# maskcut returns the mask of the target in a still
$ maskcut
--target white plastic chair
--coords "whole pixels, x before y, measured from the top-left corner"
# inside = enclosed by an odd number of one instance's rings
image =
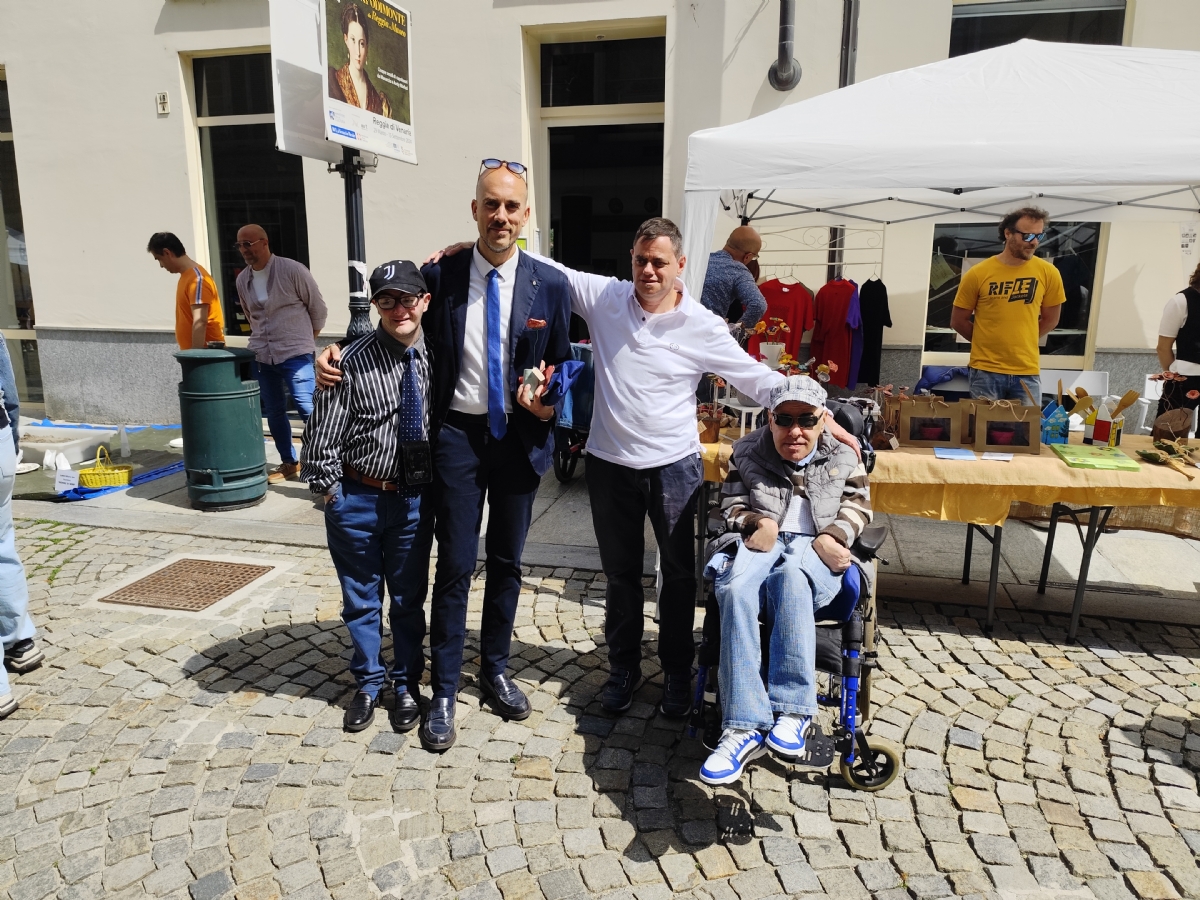
[[[739,417],[739,437],[744,435],[747,430],[753,430],[755,418],[763,411],[762,407],[754,404],[743,397],[730,384],[723,387],[716,387],[714,393],[714,402],[734,412]]]

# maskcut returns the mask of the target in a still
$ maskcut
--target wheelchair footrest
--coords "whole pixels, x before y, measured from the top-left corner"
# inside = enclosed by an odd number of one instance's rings
[[[822,731],[815,722],[805,740],[805,752],[799,757],[789,760],[792,764],[803,767],[823,769],[832,764],[836,754],[836,750],[833,738]]]

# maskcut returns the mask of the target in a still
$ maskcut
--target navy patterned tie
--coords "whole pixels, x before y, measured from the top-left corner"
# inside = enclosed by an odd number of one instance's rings
[[[418,441],[423,439],[423,405],[416,367],[416,349],[410,346],[404,353],[405,369],[402,381],[399,436],[401,441]]]

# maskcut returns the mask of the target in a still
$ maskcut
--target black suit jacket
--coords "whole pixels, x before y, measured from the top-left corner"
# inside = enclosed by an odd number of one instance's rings
[[[514,395],[507,428],[515,431],[529,455],[530,463],[540,477],[552,466],[554,419],[543,422],[519,405],[514,397],[519,378],[527,368],[536,368],[542,360],[552,366],[572,357],[568,331],[571,307],[569,285],[565,276],[555,268],[539,263],[519,250],[509,333],[510,364],[507,389]],[[433,376],[430,428],[435,440],[450,408],[461,368],[473,251],[464,250],[421,269],[432,298],[426,317],[426,339],[433,342]]]

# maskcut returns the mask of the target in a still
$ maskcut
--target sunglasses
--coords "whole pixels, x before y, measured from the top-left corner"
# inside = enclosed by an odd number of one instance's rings
[[[793,415],[773,413],[773,423],[782,428],[787,429],[797,426],[804,429],[810,429],[816,426],[821,417],[819,415],[811,414]]]
[[[252,246],[260,242],[262,242],[266,239],[257,239],[253,241],[237,241],[232,245],[235,250],[239,250],[248,249]]]
[[[380,310],[385,311],[391,310],[395,308],[397,304],[401,305],[404,309],[413,309],[420,302],[422,296],[406,294],[399,297],[392,295],[381,295],[374,298],[374,302]]]
[[[504,168],[521,177],[526,178],[528,170],[526,166],[519,162],[502,160],[493,158],[482,159],[481,166],[481,172],[486,169],[493,170]]]
[[[1023,241],[1027,243],[1030,243],[1035,241],[1040,242],[1045,239],[1047,232],[1031,233],[1022,232],[1012,228],[1013,233],[1020,235]]]

